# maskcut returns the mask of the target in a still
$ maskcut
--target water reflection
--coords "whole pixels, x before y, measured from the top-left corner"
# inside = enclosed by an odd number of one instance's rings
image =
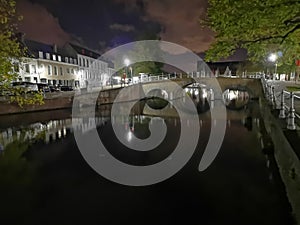
[[[198,83],[194,83],[184,88],[185,94],[187,95],[191,98],[195,105],[197,109],[198,113],[202,113],[208,111],[210,106],[209,105],[208,101],[210,96],[209,95],[210,93],[207,88],[206,85]],[[183,101],[185,100],[185,95],[184,96]]]
[[[0,186],[1,200],[0,209],[2,213],[0,220],[1,224],[122,224],[186,224],[187,219],[193,223],[200,223],[204,221],[209,224],[256,224],[273,225],[292,224],[290,220],[290,210],[283,187],[279,186],[280,179],[274,158],[270,155],[265,156],[261,151],[260,140],[256,137],[262,126],[263,120],[254,113],[259,106],[254,105],[252,111],[230,111],[225,138],[220,153],[210,168],[203,173],[197,172],[198,165],[209,138],[211,127],[217,125],[218,119],[210,120],[205,113],[199,115],[201,131],[197,148],[189,163],[175,176],[161,183],[146,187],[127,187],[110,182],[97,174],[89,167],[82,157],[71,134],[74,129],[78,129],[87,136],[95,121],[100,138],[113,156],[122,161],[135,165],[149,165],[168,158],[177,143],[177,138],[180,134],[180,122],[179,118],[163,117],[168,127],[168,133],[163,143],[155,151],[143,152],[131,151],[118,142],[114,136],[111,124],[115,123],[125,127],[129,139],[135,136],[142,139],[146,138],[150,135],[148,127],[152,117],[133,113],[129,118],[121,115],[110,118],[101,115],[94,118],[75,118],[73,128],[70,116],[58,119],[51,118],[40,123],[35,122],[24,125],[8,124],[0,130],[0,142],[4,147],[3,153],[0,157]],[[28,144],[28,140],[34,141],[40,137],[41,143]],[[192,121],[183,120],[188,126]]]
[[[155,109],[161,109],[165,108],[168,104],[168,94],[165,90],[159,89],[154,89],[148,92],[146,97],[147,97],[146,103],[150,108]]]
[[[95,121],[96,126],[100,126],[104,124],[109,119],[106,117],[96,117],[95,119],[93,118],[84,119],[80,118],[75,118],[71,119],[71,118],[56,120],[51,120],[47,122],[30,124],[25,127],[24,126],[5,128],[7,129],[0,129],[0,150],[4,151],[7,145],[16,141],[23,142],[29,142],[33,140],[42,140],[46,144],[52,141],[64,138],[75,129],[79,130],[84,133],[87,132],[93,128],[93,121]],[[72,125],[72,119],[74,124]]]
[[[238,110],[243,108],[248,104],[249,100],[249,94],[246,90],[234,89],[226,89],[223,94],[223,100],[227,108],[230,109]]]

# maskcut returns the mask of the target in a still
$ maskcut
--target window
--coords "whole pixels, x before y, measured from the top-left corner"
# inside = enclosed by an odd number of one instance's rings
[[[60,69],[60,75],[63,75],[63,70],[61,66]]]
[[[43,78],[40,79],[41,83],[47,83],[47,79]]]
[[[29,64],[25,64],[25,72],[28,73],[30,72]]]
[[[48,67],[48,75],[51,75],[52,73],[52,69],[51,65],[48,65],[47,69]]]
[[[35,65],[31,65],[32,69],[32,71],[31,72],[35,74],[37,71],[36,70],[36,66]]]
[[[57,69],[57,68],[58,67],[54,66],[54,75],[58,75],[57,71],[58,73]]]
[[[39,51],[39,58],[43,59],[44,57],[43,56],[43,52],[41,51]]]
[[[75,58],[74,60],[74,64],[77,64],[77,60]]]
[[[86,64],[86,59],[83,59],[83,65],[85,68]]]
[[[70,73],[70,69],[68,67],[67,69],[67,73],[69,74]]]
[[[82,66],[82,58],[79,58],[79,66]]]
[[[73,75],[74,73],[74,69],[72,67],[71,72]]]
[[[14,69],[14,72],[18,73],[19,71],[19,64],[18,63],[14,63],[13,65]]]
[[[61,56],[58,56],[58,61],[61,62]]]
[[[89,60],[87,60],[87,67],[89,67]]]
[[[46,59],[49,59],[50,61],[50,54],[48,53],[46,53]]]
[[[56,55],[52,55],[52,58],[55,62],[56,60]]]
[[[70,58],[70,63],[73,64],[73,58]]]
[[[68,57],[65,57],[65,62],[68,63]]]

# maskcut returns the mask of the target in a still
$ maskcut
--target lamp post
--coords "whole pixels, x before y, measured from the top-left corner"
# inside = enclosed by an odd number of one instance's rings
[[[268,60],[271,62],[275,63],[275,68],[274,73],[273,80],[275,80],[275,77],[277,73],[277,64],[278,66],[277,62],[277,58],[278,58],[277,54],[273,53],[269,55]]]
[[[128,71],[128,67],[130,64],[130,60],[127,58],[125,58],[124,61],[124,63],[126,67],[126,76],[128,76],[129,78]],[[124,80],[124,87],[125,85],[125,78]]]

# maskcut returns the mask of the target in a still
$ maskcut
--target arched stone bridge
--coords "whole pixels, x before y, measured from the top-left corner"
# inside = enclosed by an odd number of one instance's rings
[[[160,81],[144,83],[137,84],[125,87],[131,90],[124,94],[120,94],[120,90],[123,88],[110,89],[104,90],[99,93],[97,104],[109,104],[113,103],[118,94],[118,102],[122,102],[139,100],[142,96],[146,96],[151,90],[156,89],[161,89],[165,90],[169,95],[173,90],[173,86],[168,85],[168,80],[164,81]],[[213,88],[215,85],[215,79],[217,80],[223,93],[227,89],[234,88],[247,90],[250,95],[250,98],[258,98],[263,96],[263,90],[259,79],[233,78],[217,77],[219,78],[190,78],[172,80],[182,87],[183,87],[195,82],[201,83],[207,85],[208,88]],[[86,101],[85,104],[89,104]]]

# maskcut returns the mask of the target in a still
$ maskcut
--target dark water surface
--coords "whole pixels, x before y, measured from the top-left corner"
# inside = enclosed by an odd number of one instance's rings
[[[253,103],[251,110],[229,111],[225,139],[217,157],[210,167],[203,172],[198,172],[198,166],[209,137],[211,124],[208,112],[199,115],[201,130],[198,146],[193,156],[183,169],[166,181],[153,185],[142,187],[133,187],[117,184],[105,179],[95,172],[84,160],[73,137],[70,123],[71,111],[65,110],[0,117],[0,141],[3,149],[0,156],[0,224],[99,224],[103,225],[118,224],[218,224],[255,224],[286,225],[291,224],[290,209],[273,155],[266,156],[262,153],[258,134],[260,130],[260,120],[257,110],[257,104]],[[175,118],[164,118],[169,130],[164,141],[156,150],[142,153],[126,149],[115,137],[107,110],[97,117],[101,124],[98,129],[101,139],[112,155],[121,161],[135,165],[149,165],[165,159],[175,148],[180,132],[180,121]],[[136,115],[129,121],[118,121],[125,126],[135,126],[134,133],[137,137],[145,138],[150,134],[147,128],[150,117]]]

